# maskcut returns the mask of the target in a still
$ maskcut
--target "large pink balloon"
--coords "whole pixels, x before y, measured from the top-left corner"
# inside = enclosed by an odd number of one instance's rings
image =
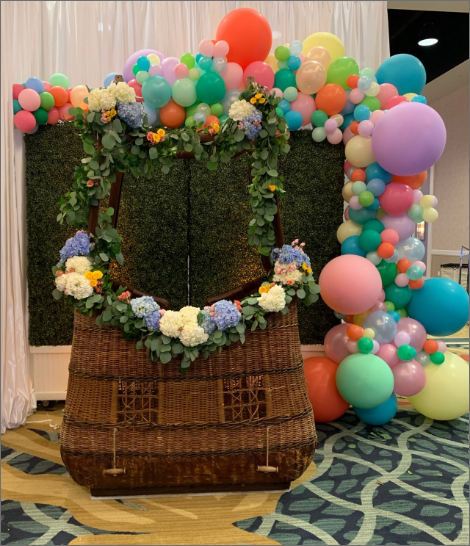
[[[376,97],[380,102],[382,110],[384,109],[389,99],[398,95],[399,95],[397,88],[393,85],[389,83],[380,84],[380,89],[379,93]]]
[[[318,281],[321,289],[320,293],[326,304],[334,310],[349,315],[359,314],[366,311],[379,299],[382,288],[382,281],[378,269],[368,260],[358,255],[342,255],[332,260],[323,268]]]
[[[406,396],[404,397],[412,396],[419,393],[425,387],[426,381],[426,374],[423,367],[415,360],[413,360],[406,362],[402,361],[392,368],[392,372],[394,377],[394,392],[400,396]]]
[[[406,214],[402,214],[404,215],[398,216],[386,215],[379,220],[384,224],[386,229],[393,229],[398,233],[400,241],[406,240],[414,234],[416,225],[414,221]]]
[[[398,107],[391,109],[377,121],[372,137],[372,150],[376,160],[387,172],[402,176],[409,176],[421,173],[434,165],[441,155],[444,149],[446,141],[446,131],[444,123],[439,114],[428,105],[416,102],[404,102]]]
[[[25,133],[30,132],[35,128],[36,124],[36,119],[32,113],[26,110],[20,110],[14,117],[14,125],[21,131]]]
[[[162,62],[166,57],[161,53],[155,50],[149,49],[144,49],[136,52],[131,55],[127,60],[124,66],[123,71],[123,77],[126,82],[128,82],[136,77],[133,72],[133,67],[137,60],[141,56],[146,56],[150,54],[157,54]]]
[[[307,125],[311,123],[311,117],[313,113],[316,109],[315,102],[312,96],[302,92],[298,92],[297,98],[290,103],[291,109],[298,112],[302,115],[302,124],[303,126]],[[342,133],[341,136],[342,139]]]
[[[271,67],[266,63],[262,61],[254,61],[248,65],[244,71],[243,76],[243,83],[246,83],[246,81],[249,76],[253,76],[256,82],[263,86],[268,87],[268,89],[271,89],[274,83],[274,73]]]
[[[347,335],[347,330],[350,325],[348,324],[339,324],[330,329],[326,335],[324,341],[324,350],[329,359],[338,364],[340,364],[350,353],[346,346],[350,338]]]
[[[220,74],[223,79],[225,83],[226,89],[230,89],[237,88],[242,82],[243,74],[243,70],[239,64],[234,62],[228,62],[225,70]]]
[[[388,214],[398,216],[405,214],[412,207],[414,200],[414,196],[412,188],[405,184],[388,184],[385,189],[385,190],[379,197],[380,207]]]
[[[399,360],[397,353],[397,348],[394,344],[388,343],[380,345],[377,355],[379,357],[387,363],[391,368],[398,364]]]
[[[407,333],[410,337],[409,345],[415,348],[417,352],[421,351],[427,339],[427,335],[426,331],[424,327],[421,323],[414,319],[408,317],[404,317],[399,320],[397,324],[397,332],[403,332]]]
[[[35,90],[31,89],[25,89],[18,94],[18,100],[20,105],[23,109],[31,112],[37,110],[41,104],[41,100],[39,94]]]

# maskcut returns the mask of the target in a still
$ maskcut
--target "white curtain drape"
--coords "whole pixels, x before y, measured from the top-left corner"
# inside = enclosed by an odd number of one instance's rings
[[[199,42],[205,38],[215,38],[218,23],[228,12],[239,7],[251,7],[261,12],[269,20],[273,33],[273,48],[296,39],[302,40],[314,32],[325,31],[334,33],[344,42],[347,55],[355,58],[360,66],[375,68],[389,55],[387,8],[386,2],[374,1],[352,2],[324,2],[294,1],[274,2],[198,1],[176,2],[122,1],[6,1],[1,3],[2,114],[1,195],[2,228],[1,289],[2,294],[1,325],[2,430],[20,425],[35,405],[29,374],[29,349],[27,337],[27,302],[24,167],[22,135],[13,129],[11,86],[33,76],[46,80],[55,72],[65,73],[70,79],[71,85],[86,84],[91,87],[101,86],[106,73],[121,72],[128,55],[140,49],[153,48],[169,56],[179,56],[188,51],[196,53]]]

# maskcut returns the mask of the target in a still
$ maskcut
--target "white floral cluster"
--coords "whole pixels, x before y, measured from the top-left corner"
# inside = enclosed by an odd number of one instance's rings
[[[82,274],[74,272],[70,272],[56,277],[55,282],[57,289],[66,294],[72,296],[76,299],[79,300],[87,298],[93,294],[93,288],[90,284],[89,280]]]
[[[124,82],[113,83],[114,82],[109,85],[107,89],[115,99],[117,103],[132,102],[136,102],[136,98],[134,89]]]
[[[268,292],[262,293],[258,300],[258,304],[264,311],[269,312],[279,312],[285,307],[286,303],[285,295],[285,291],[283,287],[279,285],[274,285],[276,286],[271,287]]]
[[[88,97],[88,106],[90,111],[96,111],[100,112],[103,110],[107,111],[110,110],[116,106],[116,99],[114,95],[107,89],[96,88],[91,91]]]
[[[67,260],[65,264],[66,272],[73,270],[73,272],[83,275],[92,269],[92,264],[88,257],[82,256],[75,256]]]
[[[302,279],[302,273],[299,269],[296,262],[292,262],[288,264],[282,264],[276,260],[274,268],[275,274],[273,278],[273,282],[281,282],[285,285],[293,285],[298,282]]]
[[[256,110],[255,106],[245,100],[238,100],[233,103],[230,108],[229,112],[229,116],[232,120],[236,121],[240,121],[246,118],[252,114]]]
[[[209,336],[202,327],[198,325],[198,315],[201,309],[191,306],[187,306],[178,311],[166,311],[160,320],[160,329],[163,334],[169,337],[175,338],[179,338],[182,344],[188,347],[196,346],[206,342]]]

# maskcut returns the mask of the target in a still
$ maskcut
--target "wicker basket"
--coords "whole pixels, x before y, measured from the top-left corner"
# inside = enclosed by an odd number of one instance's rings
[[[76,312],[67,398],[61,437],[61,454],[68,472],[78,484],[90,487],[93,494],[123,494],[173,491],[238,489],[265,489],[283,487],[300,476],[311,462],[316,444],[315,425],[305,383],[298,328],[296,304],[291,304],[288,314],[270,314],[267,329],[246,333],[246,344],[236,343],[205,359],[198,358],[187,373],[181,375],[178,362],[172,361],[165,365],[147,360],[146,351],[136,351],[134,342],[126,342],[118,328],[97,326],[94,319]]]

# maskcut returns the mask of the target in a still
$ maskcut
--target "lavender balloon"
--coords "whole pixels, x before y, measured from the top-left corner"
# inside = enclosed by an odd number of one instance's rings
[[[410,176],[423,172],[432,166],[440,157],[444,149],[446,141],[446,130],[443,120],[437,112],[427,105],[417,102],[401,104],[389,110],[380,118],[375,127],[372,137],[372,150],[377,162],[387,171],[400,176]]]
[[[402,333],[406,333],[409,337],[410,340],[408,344],[412,346],[418,353],[422,350],[427,338],[427,334],[425,328],[421,323],[414,319],[407,317],[405,318],[400,318],[397,324],[397,332]]]
[[[426,374],[423,367],[415,360],[405,362],[401,362],[392,368],[392,372],[394,377],[394,392],[401,396],[406,396],[406,397],[415,395],[422,391],[426,383]]]
[[[393,318],[389,313],[381,311],[377,311],[370,314],[365,320],[363,326],[364,329],[371,328],[375,331],[375,335],[374,339],[380,344],[388,343],[393,340],[397,332],[397,324]]]
[[[394,339],[394,342],[397,348],[403,345],[409,345],[410,343],[410,337],[406,332],[402,331],[398,331]]]
[[[180,63],[179,59],[175,57],[168,57],[161,62],[163,76],[168,82],[171,86],[178,79],[175,72],[176,65]]]
[[[324,349],[326,354],[329,359],[338,364],[340,364],[350,353],[347,348],[347,343],[350,339],[347,335],[347,330],[350,324],[340,324],[330,329],[326,335],[324,341]]]
[[[123,71],[123,77],[126,82],[128,82],[136,77],[133,72],[133,67],[137,60],[141,56],[146,56],[150,54],[157,54],[162,62],[166,57],[161,53],[155,50],[149,49],[144,49],[136,52],[131,55],[127,60],[124,66]]]
[[[387,215],[381,218],[380,220],[384,225],[386,229],[393,229],[398,232],[399,238],[399,242],[407,239],[413,235],[415,231],[415,222],[406,214],[399,216],[393,216]]]

